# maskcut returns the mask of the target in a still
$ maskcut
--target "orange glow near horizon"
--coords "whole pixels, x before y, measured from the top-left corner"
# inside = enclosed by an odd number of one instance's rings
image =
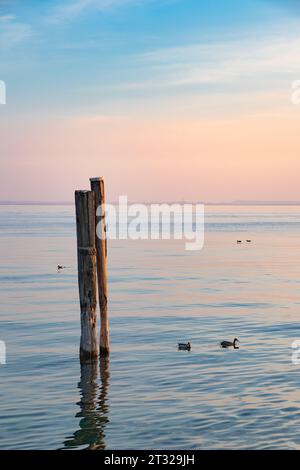
[[[2,125],[2,146],[4,155],[16,154],[15,168],[9,158],[4,159],[2,166],[3,183],[1,190],[1,199],[52,200],[72,201],[74,188],[85,187],[88,177],[101,174],[106,177],[108,196],[112,201],[122,194],[127,194],[130,200],[150,201],[157,200],[198,200],[210,202],[223,202],[235,200],[299,200],[300,149],[298,116],[292,117],[285,116],[253,117],[248,117],[214,120],[175,120],[171,121],[127,118],[84,118],[47,121],[27,121],[26,126],[20,122],[14,127],[19,139],[13,139]],[[11,187],[12,179],[17,183]]]

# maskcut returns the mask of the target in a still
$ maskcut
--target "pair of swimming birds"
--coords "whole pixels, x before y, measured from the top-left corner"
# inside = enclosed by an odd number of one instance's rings
[[[237,338],[233,338],[235,339],[231,342],[232,341],[222,341],[219,345],[223,348],[227,348],[232,347],[235,349],[239,349],[239,341]],[[181,350],[186,350],[190,351],[191,349],[191,343],[189,342],[187,343],[178,343],[178,349]]]

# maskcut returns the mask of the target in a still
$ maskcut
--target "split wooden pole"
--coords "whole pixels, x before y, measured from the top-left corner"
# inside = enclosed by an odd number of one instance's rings
[[[98,356],[99,350],[97,335],[97,311],[96,313],[97,297],[96,266],[95,225],[95,197],[93,191],[75,191],[76,218],[77,238],[78,273],[79,295],[80,300],[81,320],[80,358],[82,361],[89,360]]]
[[[98,177],[96,178],[90,178],[91,189],[94,194],[95,199],[96,217],[95,215],[96,237],[97,267],[98,287],[98,292],[100,311],[100,356],[108,356],[110,349],[108,313],[108,303],[107,280],[106,266],[107,250],[106,228],[105,213],[105,203],[104,182],[103,178]]]

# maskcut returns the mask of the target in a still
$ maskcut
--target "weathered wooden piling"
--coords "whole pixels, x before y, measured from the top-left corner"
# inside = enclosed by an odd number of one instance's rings
[[[105,212],[105,203],[104,182],[103,178],[98,177],[96,178],[90,178],[91,190],[94,192],[96,213],[95,217],[96,235],[97,268],[99,305],[100,307],[100,355],[105,356],[109,354],[110,348],[109,333],[108,310],[107,274],[106,271],[107,246]]]
[[[95,225],[95,197],[93,191],[75,191],[76,218],[77,234],[78,277],[81,317],[80,359],[84,361],[98,356],[99,348],[97,336],[97,311],[96,313],[97,297],[96,266]]]

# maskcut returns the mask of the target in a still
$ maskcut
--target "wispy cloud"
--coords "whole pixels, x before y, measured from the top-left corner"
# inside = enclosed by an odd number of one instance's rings
[[[32,30],[30,25],[18,21],[14,15],[2,15],[0,18],[0,49],[5,50],[3,49],[8,49],[17,44],[20,43],[32,34]]]
[[[0,15],[0,22],[13,20],[15,19],[15,15]]]
[[[49,22],[54,23],[68,22],[74,20],[78,17],[83,13],[90,10],[96,10],[102,12],[108,11],[118,7],[120,7],[132,4],[143,4],[148,0],[67,0],[69,1],[62,2],[54,8],[50,14],[47,19]]]
[[[120,83],[120,90],[133,90],[201,86],[217,86],[222,84],[226,86],[235,85],[237,90],[242,87],[250,88],[271,87],[274,82],[280,83],[291,78],[300,76],[299,52],[300,48],[300,36],[292,32],[288,35],[270,34],[250,40],[231,41],[219,43],[209,43],[195,44],[161,49],[145,53],[131,58],[131,66],[136,69],[135,82]]]

